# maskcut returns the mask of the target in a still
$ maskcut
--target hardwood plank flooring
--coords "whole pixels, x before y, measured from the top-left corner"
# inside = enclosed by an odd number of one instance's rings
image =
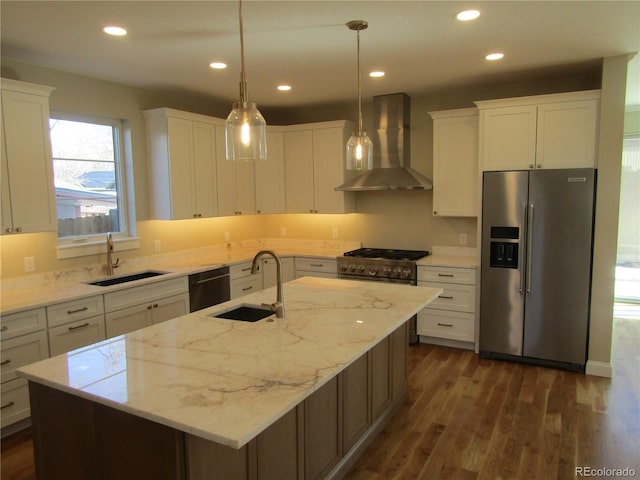
[[[347,480],[412,480],[419,479],[502,480],[513,479],[562,480],[578,478],[575,467],[606,468],[632,468],[640,479],[640,320],[615,319],[612,358],[614,377],[607,379],[540,367],[482,359],[468,351],[421,344],[409,348],[410,395],[407,402],[370,446],[346,477]],[[2,440],[1,455],[1,479],[6,480],[35,480],[31,434],[28,429]]]

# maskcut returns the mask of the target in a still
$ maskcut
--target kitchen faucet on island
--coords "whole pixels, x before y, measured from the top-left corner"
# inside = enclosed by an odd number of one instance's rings
[[[259,259],[264,255],[269,255],[273,257],[276,263],[277,275],[276,282],[277,280],[277,295],[276,302],[272,304],[263,304],[263,306],[269,308],[276,313],[276,318],[284,318],[285,311],[282,288],[281,261],[278,255],[274,252],[270,250],[262,250],[257,253],[254,258],[252,263],[251,274],[257,274],[259,270]]]
[[[112,254],[114,246],[112,234],[111,232],[108,232],[106,241],[107,245],[107,275],[113,275],[114,269],[119,267],[119,258],[117,258],[115,263],[113,263],[112,258]]]

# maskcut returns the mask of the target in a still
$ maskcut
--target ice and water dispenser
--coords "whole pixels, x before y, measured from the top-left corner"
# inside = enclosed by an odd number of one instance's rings
[[[490,267],[497,268],[507,268],[518,269],[519,247],[519,227],[491,227],[491,228],[490,255]]]

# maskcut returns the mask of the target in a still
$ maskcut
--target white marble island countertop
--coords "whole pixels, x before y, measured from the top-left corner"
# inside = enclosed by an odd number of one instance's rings
[[[36,363],[19,369],[19,374],[27,379],[235,448],[240,448],[405,322],[441,293],[441,289],[393,284],[305,277],[284,284],[286,318],[251,323],[213,318],[207,315],[226,310],[235,305],[269,303],[275,300],[275,287]]]

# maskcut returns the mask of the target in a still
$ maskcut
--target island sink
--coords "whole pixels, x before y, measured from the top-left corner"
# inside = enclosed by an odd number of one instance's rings
[[[270,309],[258,307],[251,305],[244,304],[226,311],[210,314],[211,317],[218,318],[236,320],[250,322],[255,322],[270,316],[274,315],[275,312]]]
[[[90,285],[101,286],[110,286],[128,282],[142,279],[149,278],[165,274],[167,272],[151,271],[145,271],[136,273],[123,276],[115,277],[92,282],[86,282]]]

